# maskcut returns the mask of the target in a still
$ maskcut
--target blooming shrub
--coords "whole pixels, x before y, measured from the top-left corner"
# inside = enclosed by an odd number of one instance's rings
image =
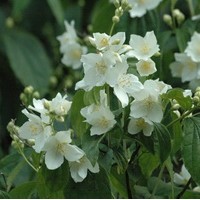
[[[57,36],[61,57],[60,61],[75,77],[77,72],[79,78],[72,87],[65,90],[53,89],[55,95],[47,95],[41,98],[37,95],[37,91],[31,86],[25,87],[24,91],[20,96],[23,106],[22,112],[27,118],[20,126],[12,119],[7,127],[12,139],[12,145],[23,158],[21,166],[26,162],[26,169],[29,176],[24,183],[17,184],[12,187],[12,174],[6,178],[6,170],[0,168],[5,184],[5,191],[1,190],[1,196],[34,198],[199,198],[200,162],[199,156],[200,142],[200,120],[199,116],[200,100],[199,75],[199,32],[198,22],[191,19],[194,14],[193,6],[198,3],[188,0],[185,9],[189,7],[191,16],[185,21],[185,16],[180,10],[176,9],[177,1],[153,0],[116,0],[103,2],[104,8],[115,8],[111,20],[110,32],[99,29],[86,34],[78,34],[75,21],[64,21],[65,29],[63,34]],[[155,24],[155,31],[147,23],[142,33],[138,33],[124,25],[127,21],[144,20],[146,15],[154,19],[164,30],[161,34]],[[165,12],[169,5],[171,9],[171,15],[165,14],[161,20],[153,15]],[[188,22],[190,26],[185,37],[183,30]],[[52,1],[48,1],[57,17],[61,16],[54,9]],[[5,41],[7,52],[9,48],[9,37]],[[1,159],[0,164],[5,165],[7,159]],[[18,167],[13,173],[19,173]],[[40,90],[41,96],[46,91]],[[10,61],[12,56],[8,54]],[[96,23],[100,23],[99,18]],[[20,197],[18,193],[23,193]]]

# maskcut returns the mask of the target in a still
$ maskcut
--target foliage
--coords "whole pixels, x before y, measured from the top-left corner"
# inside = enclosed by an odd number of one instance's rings
[[[200,198],[200,155],[200,119],[199,112],[200,106],[199,67],[200,59],[195,52],[200,50],[193,40],[198,40],[200,30],[199,16],[200,8],[198,0],[162,0],[153,8],[146,6],[145,13],[136,17],[127,0],[99,1],[80,0],[75,1],[65,0],[11,0],[0,2],[0,105],[2,109],[0,115],[0,198],[145,198]],[[24,118],[24,113],[28,119]]]

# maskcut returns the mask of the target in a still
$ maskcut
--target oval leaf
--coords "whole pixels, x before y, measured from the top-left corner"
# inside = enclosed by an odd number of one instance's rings
[[[10,65],[16,76],[21,82],[24,86],[31,85],[38,90],[43,94],[47,91],[49,82],[49,78],[52,70],[50,64],[49,60],[45,51],[43,47],[39,41],[34,36],[29,33],[16,30],[12,29],[11,31],[7,31],[3,38],[7,55],[10,63]]]
[[[200,183],[200,140],[200,118],[195,117],[191,117],[184,120],[184,132],[183,151],[183,156],[185,165],[192,177],[199,185]]]

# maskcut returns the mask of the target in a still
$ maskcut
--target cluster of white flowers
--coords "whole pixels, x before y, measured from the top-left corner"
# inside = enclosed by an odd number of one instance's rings
[[[98,53],[90,53],[82,56],[81,61],[83,62],[84,74],[83,79],[76,84],[76,89],[80,88],[88,91],[92,89],[96,86],[102,86],[106,84],[110,87],[112,87],[115,95],[121,103],[123,109],[125,107],[130,103],[130,97],[135,99],[131,104],[131,111],[130,115],[131,119],[128,130],[132,134],[136,134],[142,130],[146,136],[152,135],[153,127],[153,122],[161,122],[163,114],[160,95],[167,92],[171,87],[158,80],[146,80],[143,85],[137,76],[128,72],[129,65],[126,59],[133,57],[137,59],[136,67],[140,76],[147,76],[157,71],[154,62],[151,58],[154,54],[158,53],[159,49],[156,38],[153,31],[145,33],[147,34],[143,37],[142,36],[131,34],[129,45],[124,44],[125,40],[125,32],[120,32],[112,36],[110,36],[104,33],[94,33],[93,37],[89,38],[92,45],[96,47]],[[99,105],[93,104],[82,109],[81,113],[86,119],[85,121],[92,125],[91,130],[91,135],[97,135],[105,133],[113,127],[115,123],[114,116],[107,105],[102,105],[101,101]]]
[[[172,74],[173,77],[180,77],[183,83],[188,81],[191,84],[189,84],[192,89],[196,88],[200,83],[200,56],[199,58],[200,53],[200,49],[199,45],[200,39],[200,34],[196,32],[194,32],[193,37],[192,35],[191,40],[188,44],[184,52],[182,53],[175,53],[175,62],[171,63],[170,66],[170,67]]]
[[[137,17],[141,17],[146,14],[147,11],[150,10],[151,10],[158,6],[158,4],[163,0],[128,0],[129,3],[132,7],[133,8],[129,11],[130,15],[132,18]]]
[[[59,40],[60,44],[60,51],[63,55],[62,59],[62,63],[69,67],[72,67],[73,69],[77,69],[81,67],[81,64],[80,59],[83,54],[87,53],[87,48],[86,46],[82,46],[78,41],[79,41],[79,39],[76,33],[74,26],[74,20],[73,22],[72,20],[70,25],[67,21],[63,22],[65,23],[66,32],[56,38]]]
[[[130,15],[130,17],[134,18],[136,17],[140,17],[144,16],[147,12],[148,11],[153,9],[157,7],[162,0],[127,0],[127,1],[129,4],[131,8],[129,11]],[[114,3],[119,1],[118,0],[109,0],[110,3]]]
[[[64,157],[69,163],[71,175],[75,182],[79,182],[83,180],[87,175],[87,171],[88,169],[92,172],[96,173],[99,172],[99,167],[97,162],[94,168],[87,158],[83,150],[82,150],[77,146],[72,144],[71,134],[71,130],[63,131],[56,131],[53,125],[55,120],[64,121],[64,117],[68,114],[71,106],[71,102],[66,99],[68,95],[64,95],[63,98],[59,92],[51,101],[45,99],[39,100],[33,99],[33,106],[28,106],[29,112],[26,108],[22,112],[28,117],[28,121],[23,124],[19,129],[19,134],[20,138],[33,141],[34,145],[32,147],[37,153],[44,152],[45,162],[47,168],[52,170],[60,167],[64,161]],[[79,169],[83,165],[84,170]],[[36,111],[38,114],[37,116]]]

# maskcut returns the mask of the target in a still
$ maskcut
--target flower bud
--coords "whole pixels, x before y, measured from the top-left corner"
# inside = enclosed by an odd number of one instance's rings
[[[166,14],[163,15],[163,20],[167,25],[172,26],[172,17],[170,15]]]
[[[40,95],[38,91],[35,91],[33,94],[33,98],[39,99],[40,97]]]
[[[180,24],[185,20],[185,17],[183,13],[178,9],[174,9],[172,12],[173,17],[175,17],[179,25]]]
[[[120,7],[115,10],[115,14],[116,16],[121,17],[123,15],[123,11],[122,7]]]
[[[174,104],[172,107],[173,110],[178,110],[180,107],[181,106],[177,103],[178,104]]]
[[[52,88],[53,86],[53,88],[58,84],[58,80],[57,80],[56,76],[51,76],[50,79],[50,84]]]
[[[114,15],[112,19],[113,23],[118,23],[120,21],[119,17],[115,15],[115,17]]]
[[[120,7],[120,3],[119,0],[114,0],[114,2],[113,3],[116,8]]]
[[[198,96],[194,96],[193,99],[194,104],[195,103],[199,103],[200,102],[200,98]]]
[[[28,100],[25,94],[23,93],[20,94],[20,99],[22,103],[26,105],[28,102]]]
[[[6,19],[6,25],[8,28],[12,28],[14,26],[14,22],[13,18],[9,17]]]
[[[45,99],[43,103],[45,109],[49,110],[50,108],[50,102],[49,101]]]
[[[178,110],[174,110],[173,113],[176,114],[177,117],[180,117],[181,115],[179,111]]]
[[[34,89],[32,86],[28,86],[24,89],[24,93],[29,95],[33,93]]]
[[[196,89],[196,92],[200,91],[200,87],[199,85]]]

